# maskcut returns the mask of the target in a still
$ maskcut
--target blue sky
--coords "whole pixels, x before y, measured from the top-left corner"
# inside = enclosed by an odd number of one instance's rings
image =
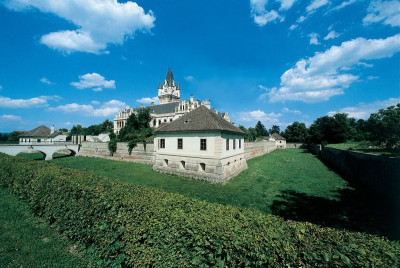
[[[41,124],[70,128],[78,123],[87,126],[114,118],[116,112],[127,105],[134,107],[148,105],[157,94],[158,83],[164,80],[168,68],[172,68],[176,82],[180,82],[182,98],[188,99],[191,93],[198,99],[211,99],[211,105],[221,112],[227,111],[237,125],[254,126],[259,119],[268,128],[275,124],[283,129],[294,121],[304,122],[308,125],[318,117],[344,111],[357,118],[368,118],[370,113],[400,102],[400,1],[322,0],[309,0],[194,1],[150,0],[144,1],[80,0],[0,0],[0,23],[1,27],[0,62],[0,133],[15,130],[29,130]]]

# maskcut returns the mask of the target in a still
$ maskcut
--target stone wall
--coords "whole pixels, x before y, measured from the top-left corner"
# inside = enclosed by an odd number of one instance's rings
[[[269,153],[277,149],[275,142],[271,141],[258,141],[256,142],[246,142],[244,148],[244,153],[246,160]]]
[[[82,156],[95,157],[109,159],[122,161],[133,162],[148,164],[153,164],[154,160],[154,143],[146,143],[146,151],[144,148],[144,143],[139,143],[132,151],[130,155],[128,151],[128,147],[126,142],[121,142],[117,143],[117,150],[112,157],[110,156],[110,152],[108,148],[108,143],[83,142],[81,147],[77,155]]]
[[[155,156],[154,147],[154,143],[147,143],[145,152],[143,143],[139,143],[132,151],[131,155],[129,155],[127,143],[125,142],[121,142],[117,143],[117,150],[112,157],[108,149],[108,143],[83,142],[81,148],[77,154],[78,156],[95,157],[116,160],[141,163],[148,164],[153,164]],[[245,159],[249,159],[263,155],[271,152],[277,149],[275,142],[267,141],[260,141],[256,142],[244,142],[244,151]]]
[[[291,149],[306,149],[308,148],[307,144],[301,143],[286,143],[286,148]]]
[[[323,161],[330,166],[341,173],[350,178],[360,182],[373,191],[383,196],[399,200],[398,195],[400,192],[400,159],[381,155],[375,155],[325,147],[320,150],[320,156]]]

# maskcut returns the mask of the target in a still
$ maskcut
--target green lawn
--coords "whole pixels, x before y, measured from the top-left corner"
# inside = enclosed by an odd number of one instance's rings
[[[53,230],[47,225],[32,215],[26,202],[20,200],[6,189],[0,187],[0,267],[87,267],[88,262],[83,260],[76,251],[71,243]]]
[[[259,210],[266,214],[273,214],[282,216],[289,219],[313,222],[322,225],[383,234],[392,237],[393,227],[390,222],[386,222],[392,209],[372,194],[360,188],[351,187],[344,179],[324,165],[318,158],[310,154],[306,150],[294,149],[276,151],[247,161],[249,168],[224,185],[214,184],[208,182],[153,172],[151,165],[122,162],[96,158],[72,157],[53,160],[54,164],[66,167],[93,172],[100,175],[126,182],[134,183],[164,190],[203,200],[245,208],[249,208]]]
[[[16,156],[20,157],[33,160],[44,160],[45,155],[43,153],[39,152],[34,152],[32,153],[20,153]],[[57,152],[53,154],[53,158],[61,158],[69,156],[68,154],[62,153],[57,153]]]
[[[377,146],[367,141],[356,142],[354,141],[350,141],[348,142],[336,144],[328,144],[327,147],[335,148],[345,150],[359,151],[360,152],[376,154],[385,155],[396,157],[400,157],[400,151],[398,150],[391,150],[387,149],[382,146]]]

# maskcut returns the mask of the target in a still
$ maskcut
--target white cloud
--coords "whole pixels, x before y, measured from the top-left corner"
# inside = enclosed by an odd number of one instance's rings
[[[283,115],[279,113],[277,114],[273,112],[271,113],[265,113],[264,111],[258,110],[254,110],[256,111],[244,112],[239,112],[237,116],[239,121],[243,122],[247,122],[260,121],[267,125],[270,124],[275,124],[279,122],[278,118],[282,116]]]
[[[49,106],[48,101],[49,100],[57,101],[62,98],[61,97],[54,95],[56,96],[41,96],[28,99],[13,99],[6,97],[0,96],[0,107],[3,108],[30,108],[47,107]]]
[[[285,101],[292,100],[301,101],[310,103],[315,102],[325,101],[336,95],[344,94],[344,89],[349,87],[351,83],[357,81],[359,76],[348,73],[344,73],[345,68],[360,64],[362,60],[366,60],[379,59],[392,56],[396,52],[400,51],[400,34],[384,39],[372,39],[358,38],[344,42],[339,46],[333,46],[329,49],[323,52],[316,53],[313,57],[299,60],[295,66],[285,72],[281,77],[280,88],[266,89],[263,95],[269,97],[271,102]]]
[[[327,0],[313,0],[306,8],[307,12],[310,13],[315,12],[315,10],[319,9],[319,8],[324,6],[325,5],[329,3],[329,1]]]
[[[356,2],[358,1],[356,0],[350,0],[348,1],[344,1],[340,4],[331,9],[330,11],[334,11],[339,10],[343,8]]]
[[[147,97],[135,100],[139,103],[144,104],[151,104],[153,101],[155,104],[159,104],[159,100],[158,96],[151,98]]]
[[[289,28],[290,31],[292,31],[298,27],[298,25],[296,24],[292,24]]]
[[[40,79],[41,82],[49,85],[54,84],[50,81],[45,77],[44,77]]]
[[[360,103],[355,107],[348,107],[341,109],[337,111],[332,111],[327,114],[330,116],[332,116],[337,113],[347,113],[349,117],[352,117],[358,119],[365,119],[369,118],[370,114],[375,113],[379,111],[379,109],[384,109],[390,106],[397,105],[395,104],[400,103],[400,97],[398,98],[391,98],[387,100],[381,101],[377,101],[370,103]]]
[[[55,107],[49,107],[46,111],[59,111],[67,113],[78,113],[83,116],[104,117],[108,117],[115,114],[125,107],[127,103],[116,100],[112,100],[103,103],[99,108],[95,108],[91,105],[73,103],[59,106]]]
[[[98,101],[92,101],[90,102],[94,105],[99,105],[101,103]]]
[[[337,32],[333,30],[329,32],[324,38],[324,40],[334,39],[340,36],[342,34],[337,33]]]
[[[297,110],[290,110],[289,108],[285,107],[282,109],[282,112],[287,113],[298,114],[302,114],[301,111]]]
[[[287,10],[291,8],[296,0],[278,0],[276,1],[281,3],[280,10]]]
[[[318,40],[318,34],[316,33],[311,33],[310,35],[309,33],[310,40],[310,44],[315,45],[316,45],[320,44]]]
[[[255,23],[259,26],[265,26],[267,23],[276,21],[277,20],[283,21],[284,17],[280,16],[278,12],[275,10],[267,10],[266,7],[268,3],[268,0],[250,0],[251,11],[251,15],[253,18]],[[287,0],[283,0],[282,2],[287,2]]]
[[[194,77],[190,75],[183,78],[188,81],[192,81],[194,78]]]
[[[10,115],[3,115],[1,116],[0,117],[0,118],[5,120],[16,121],[21,120],[21,117],[20,116]]]
[[[368,76],[367,78],[368,80],[372,80],[379,79],[379,76]]]
[[[297,23],[301,23],[305,21],[307,18],[304,16],[300,16],[296,21]]]
[[[81,80],[78,82],[71,82],[70,84],[75,87],[79,89],[92,88],[93,91],[102,91],[103,88],[115,88],[115,80],[105,80],[105,77],[104,77],[97,73],[89,73],[78,77]]]
[[[372,1],[368,8],[368,13],[366,17],[364,17],[363,21],[364,25],[366,25],[374,23],[381,22],[386,25],[391,25],[392,27],[396,26],[400,26],[400,1],[395,0],[393,1],[385,1],[383,2],[379,0],[377,1]]]
[[[151,10],[146,14],[143,9],[137,3],[129,1],[124,3],[120,3],[115,0],[87,0],[83,1],[69,0],[36,0],[32,1],[26,0],[8,0],[4,3],[8,8],[17,11],[38,10],[44,13],[53,14],[75,25],[76,29],[58,31],[47,34],[41,37],[41,43],[53,49],[69,53],[77,51],[99,54],[107,52],[105,50],[109,44],[122,45],[125,40],[133,37],[136,31],[149,31],[154,25],[155,18]]]

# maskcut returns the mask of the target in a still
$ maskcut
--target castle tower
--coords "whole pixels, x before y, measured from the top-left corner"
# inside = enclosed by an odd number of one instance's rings
[[[158,90],[158,97],[160,101],[160,104],[170,103],[175,102],[179,102],[180,100],[180,88],[179,84],[176,86],[173,75],[171,69],[168,69],[168,71],[165,80],[163,84],[159,83]]]

